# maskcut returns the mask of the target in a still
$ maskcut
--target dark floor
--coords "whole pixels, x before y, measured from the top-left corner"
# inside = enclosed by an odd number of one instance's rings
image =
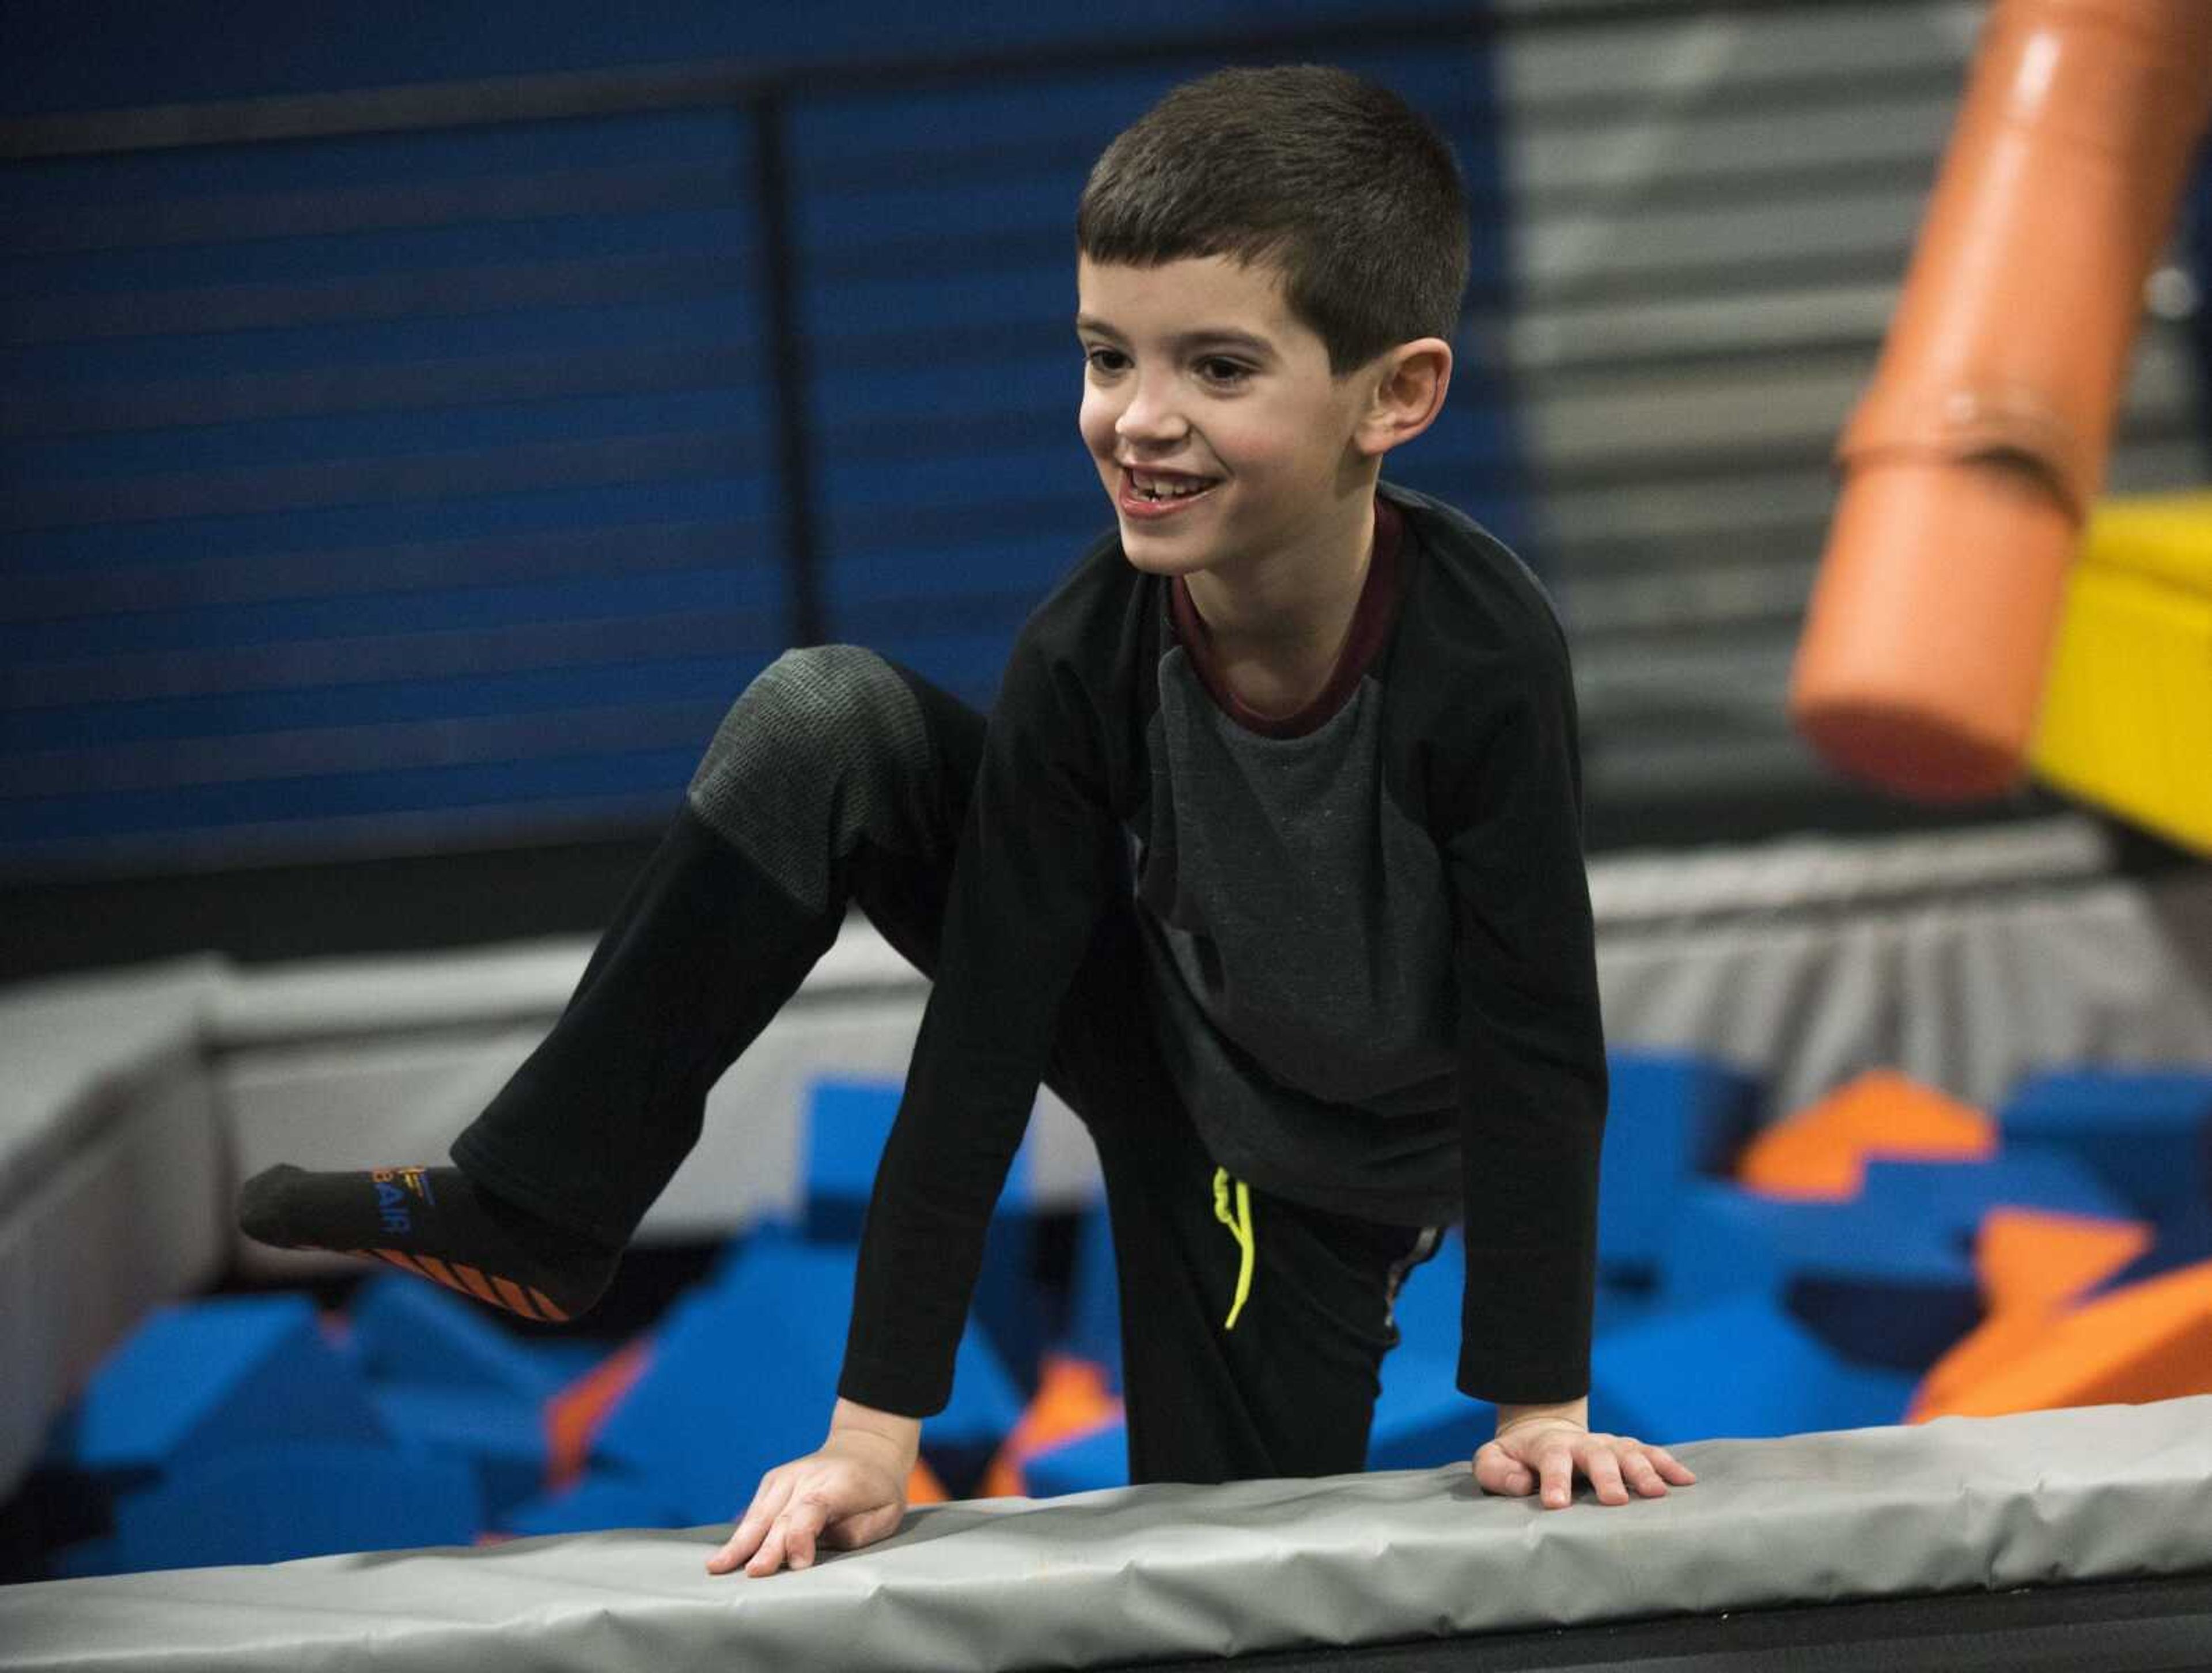
[[[2179,1577],[1751,1611],[1349,1649],[1301,1651],[1238,1658],[1238,1673],[1504,1673],[1505,1669],[1561,1673],[1603,1669],[1608,1673],[1689,1673],[1712,1668],[1732,1673],[1912,1673],[1954,1669],[1964,1673],[2152,1673],[2212,1668],[2212,1571]],[[1144,1664],[1146,1673],[1192,1673],[1224,1665],[1219,1660]]]

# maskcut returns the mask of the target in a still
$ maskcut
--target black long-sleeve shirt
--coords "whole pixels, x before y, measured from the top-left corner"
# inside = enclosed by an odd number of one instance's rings
[[[1161,1045],[1214,1159],[1262,1189],[1334,1211],[1410,1226],[1462,1220],[1468,1267],[1458,1381],[1466,1393],[1502,1403],[1559,1402],[1586,1393],[1606,1076],[1581,829],[1575,707],[1565,639],[1543,589],[1504,546],[1460,513],[1425,496],[1382,484],[1370,572],[1335,675],[1313,706],[1285,723],[1239,712],[1181,584],[1135,570],[1108,533],[1030,617],[1011,654],[956,862],[938,974],[867,1220],[841,1393],[872,1407],[921,1416],[942,1408],[988,1220],[1042,1077],[1060,1006],[1101,912],[1131,891],[1161,996]]]

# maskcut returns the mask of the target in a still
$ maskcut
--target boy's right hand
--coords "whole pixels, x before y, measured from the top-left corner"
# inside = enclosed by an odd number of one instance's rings
[[[818,1546],[849,1550],[873,1542],[896,1530],[906,1510],[906,1487],[919,1451],[920,1421],[840,1401],[829,1435],[819,1451],[768,1472],[730,1539],[707,1561],[708,1573],[725,1574],[743,1565],[749,1577],[763,1577],[786,1567],[797,1570],[811,1565]]]

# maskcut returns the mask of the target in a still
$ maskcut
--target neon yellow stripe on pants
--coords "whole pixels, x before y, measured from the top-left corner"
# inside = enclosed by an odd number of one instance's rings
[[[1248,1299],[1253,1276],[1256,1246],[1253,1232],[1249,1185],[1242,1181],[1232,1181],[1225,1168],[1218,1168],[1214,1181],[1214,1211],[1218,1220],[1231,1231],[1240,1248],[1240,1267],[1233,1305],[1224,1323],[1224,1329],[1232,1329]],[[1235,1210],[1231,1208],[1231,1184],[1235,1186]]]

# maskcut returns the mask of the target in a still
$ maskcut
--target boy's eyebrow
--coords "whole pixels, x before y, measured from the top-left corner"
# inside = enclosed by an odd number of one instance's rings
[[[1176,334],[1169,339],[1171,346],[1184,350],[1201,344],[1232,344],[1261,354],[1273,354],[1274,346],[1263,338],[1249,332],[1229,327],[1202,327]],[[1076,330],[1122,339],[1122,334],[1105,321],[1079,312],[1074,321]]]

